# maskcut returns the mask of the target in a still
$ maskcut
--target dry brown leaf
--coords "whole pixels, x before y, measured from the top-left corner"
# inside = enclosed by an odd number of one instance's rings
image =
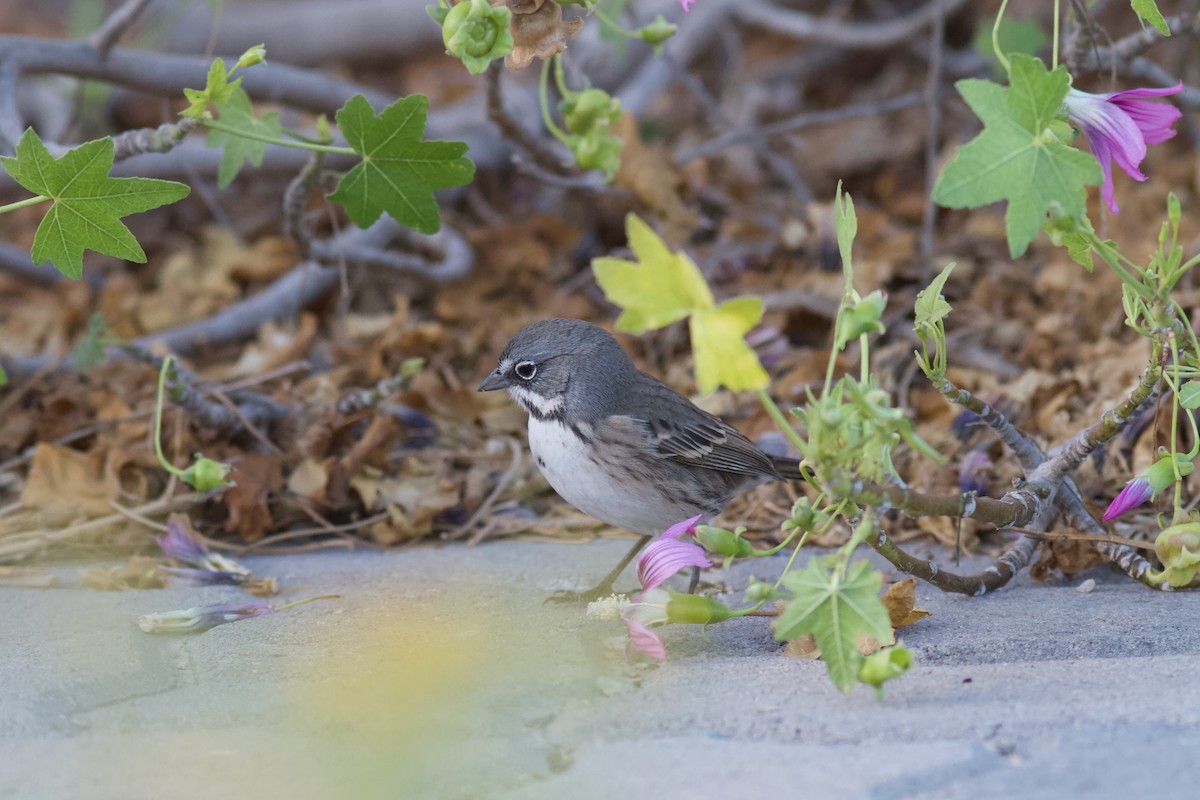
[[[808,634],[787,641],[783,650],[783,654],[787,657],[811,660],[815,660],[820,658],[821,652],[820,648],[816,645],[815,638],[812,634]]]
[[[627,111],[623,111],[611,130],[625,143],[621,151],[620,166],[612,181],[614,186],[628,190],[649,207],[653,217],[663,225],[665,238],[670,242],[682,242],[698,227],[698,213],[681,198],[681,191],[684,186],[683,178],[664,148],[647,146],[642,140],[636,119]]]
[[[928,610],[922,609],[916,606],[915,594],[916,582],[914,578],[907,578],[891,585],[882,594],[881,599],[887,610],[893,629],[907,626],[930,614]]]
[[[116,489],[105,482],[105,455],[98,451],[84,453],[64,446],[40,442],[35,449],[26,483],[20,496],[23,506],[38,510],[43,525],[52,526],[64,525],[81,518],[100,516],[113,513],[112,502],[117,499]]]
[[[269,495],[282,487],[282,465],[278,457],[270,454],[253,452],[242,454],[234,464],[230,478],[236,485],[226,490],[221,499],[230,513],[224,527],[226,531],[237,531],[245,541],[257,540],[273,527],[273,520],[268,503]]]

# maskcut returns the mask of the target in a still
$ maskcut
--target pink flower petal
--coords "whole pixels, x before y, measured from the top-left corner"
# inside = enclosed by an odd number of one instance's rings
[[[1110,504],[1103,516],[1103,521],[1110,521],[1120,516],[1151,499],[1154,493],[1150,481],[1143,477],[1139,477],[1129,482]]]
[[[1139,168],[1146,155],[1147,145],[1160,143],[1174,136],[1173,123],[1181,117],[1181,112],[1170,104],[1153,103],[1143,99],[1174,94],[1182,89],[1182,82],[1178,86],[1158,89],[1142,88],[1107,94],[1095,94],[1070,89],[1065,100],[1070,119],[1080,127],[1103,170],[1104,178],[1100,193],[1113,214],[1119,211],[1113,195],[1111,162],[1115,162],[1127,174],[1139,182],[1147,179]]]
[[[680,0],[680,3],[684,11],[686,12],[690,11],[690,7],[697,1],[695,0]]]
[[[654,588],[684,568],[692,566],[704,568],[711,566],[711,562],[707,557],[703,548],[691,541],[681,541],[677,538],[686,533],[688,529],[698,521],[701,515],[692,518],[673,525],[648,545],[638,559],[638,577],[644,590]]]
[[[626,647],[626,658],[632,658],[638,651],[658,659],[665,659],[665,649],[662,642],[651,630],[634,620],[625,617],[629,635],[629,641]]]

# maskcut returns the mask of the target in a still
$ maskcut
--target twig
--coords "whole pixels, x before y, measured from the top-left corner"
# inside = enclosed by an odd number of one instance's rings
[[[18,107],[16,98],[17,86],[20,76],[20,66],[17,60],[11,56],[0,59],[0,145],[5,153],[11,154],[23,133],[23,120]]]
[[[964,4],[965,0],[932,0],[918,10],[901,17],[877,22],[846,23],[819,18],[806,13],[789,10],[763,0],[746,0],[735,7],[735,16],[748,23],[767,29],[773,34],[794,38],[849,50],[878,50],[892,47],[913,37],[917,32],[934,23],[939,15],[948,16]]]
[[[454,540],[460,538],[469,531],[482,519],[487,515],[501,494],[517,476],[520,472],[522,451],[517,441],[511,437],[505,437],[504,441],[510,447],[511,459],[508,467],[491,491],[469,519],[453,531],[446,535],[445,539]],[[478,544],[475,540],[469,544]]]
[[[0,542],[0,562],[21,560],[50,545],[57,544],[120,522],[127,517],[124,513],[114,513],[54,531],[43,530],[33,531],[21,534],[5,542]],[[145,515],[164,513],[188,508],[196,504],[196,499],[192,494],[170,498],[161,498],[132,510]]]
[[[487,111],[489,120],[499,128],[501,133],[544,171],[562,176],[579,173],[566,165],[550,151],[550,145],[539,142],[529,130],[514,119],[504,106],[502,87],[502,76],[505,70],[501,61],[495,61],[486,71],[487,99]]]
[[[112,137],[114,149],[114,162],[147,153],[165,153],[177,147],[191,131],[197,127],[198,121],[190,117],[179,122],[165,123],[155,128],[143,128],[126,131]]]
[[[1030,562],[1038,541],[1033,536],[1023,536],[998,559],[994,565],[980,573],[972,575],[960,575],[945,571],[932,561],[913,556],[896,545],[881,529],[873,544],[875,550],[899,569],[927,581],[943,591],[979,596],[999,588],[1006,584]]]
[[[322,153],[314,153],[306,162],[303,168],[289,183],[284,192],[282,203],[284,232],[293,241],[301,257],[306,259],[311,257],[311,247],[313,236],[305,218],[305,211],[310,193],[319,180],[323,161]]]
[[[54,73],[101,80],[158,95],[177,96],[184,87],[202,87],[212,60],[206,57],[145,52],[113,47],[104,58],[85,40],[67,41],[5,35],[0,35],[0,52],[15,60],[24,74]],[[280,103],[320,113],[333,114],[353,95],[362,93],[375,108],[382,108],[394,100],[392,95],[332,76],[326,72],[272,62],[247,70],[242,85],[252,100]]]
[[[440,253],[439,259],[431,260],[414,253],[400,253],[374,246],[341,243],[340,237],[332,243],[326,240],[314,240],[309,244],[314,257],[327,262],[343,262],[349,265],[375,266],[414,276],[435,283],[444,283],[466,277],[474,266],[474,251],[462,235],[448,226],[444,226],[437,234],[425,235],[396,229],[397,233],[409,241],[413,248]]]
[[[103,59],[119,39],[134,23],[151,0],[128,0],[111,13],[104,21],[86,40],[87,44]]]
[[[1027,528],[1012,528],[1016,532],[1042,539],[1099,542],[1115,544],[1143,550],[1154,550],[1154,543],[1142,540],[1136,540],[1118,536],[1114,534],[1096,534],[1074,531],[1039,531]]]
[[[777,122],[759,126],[756,131],[765,138],[806,128],[866,116],[874,116],[919,105],[926,101],[926,94],[919,92],[913,92],[876,102],[859,104],[819,111],[802,113]],[[739,128],[725,132],[707,141],[676,154],[674,161],[678,166],[697,158],[713,155],[732,146],[745,143],[745,139],[749,135],[747,130]]]

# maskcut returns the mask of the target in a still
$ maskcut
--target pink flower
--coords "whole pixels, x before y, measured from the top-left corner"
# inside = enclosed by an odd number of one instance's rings
[[[697,515],[672,526],[654,540],[643,550],[638,562],[638,578],[643,587],[643,591],[654,588],[684,568],[691,566],[706,568],[712,565],[703,548],[691,541],[680,541],[679,537],[687,534],[702,515]]]
[[[1103,521],[1109,521],[1152,499],[1175,482],[1176,470],[1182,478],[1190,475],[1194,467],[1186,457],[1165,455],[1130,481],[1113,500],[1103,516]]]
[[[1120,211],[1113,195],[1112,160],[1134,180],[1143,181],[1148,178],[1138,169],[1146,154],[1147,145],[1160,143],[1174,136],[1173,124],[1182,114],[1174,105],[1154,103],[1141,98],[1174,95],[1183,89],[1181,81],[1177,86],[1158,89],[1142,88],[1113,93],[1095,94],[1070,89],[1065,101],[1069,118],[1081,129],[1102,168],[1104,178],[1100,193],[1114,215]]]
[[[1109,505],[1103,516],[1103,521],[1110,521],[1120,516],[1151,499],[1154,493],[1148,480],[1143,477],[1138,477],[1127,484]]]
[[[658,659],[665,659],[665,648],[650,626],[665,624],[668,620],[667,608],[671,600],[670,593],[656,587],[682,569],[691,566],[704,568],[712,566],[703,548],[690,541],[681,541],[679,537],[686,535],[699,519],[701,514],[672,526],[654,540],[645,548],[638,561],[638,577],[643,589],[620,613],[626,623],[630,639],[625,653],[631,657],[637,650]]]
[[[697,0],[680,0],[681,5],[684,11],[686,12],[690,11],[690,7]]]

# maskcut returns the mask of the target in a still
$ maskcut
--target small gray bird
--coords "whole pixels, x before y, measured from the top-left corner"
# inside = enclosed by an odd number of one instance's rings
[[[602,582],[584,597],[602,596],[611,592],[613,581],[651,537],[682,520],[701,514],[704,521],[719,513],[735,495],[766,480],[803,479],[795,460],[768,455],[720,418],[703,411],[678,392],[636,368],[612,335],[591,323],[573,319],[552,319],[531,324],[514,336],[501,353],[498,365],[478,391],[504,390],[529,413],[529,444],[539,469],[560,496],[580,510],[607,523],[644,535],[640,542]]]

